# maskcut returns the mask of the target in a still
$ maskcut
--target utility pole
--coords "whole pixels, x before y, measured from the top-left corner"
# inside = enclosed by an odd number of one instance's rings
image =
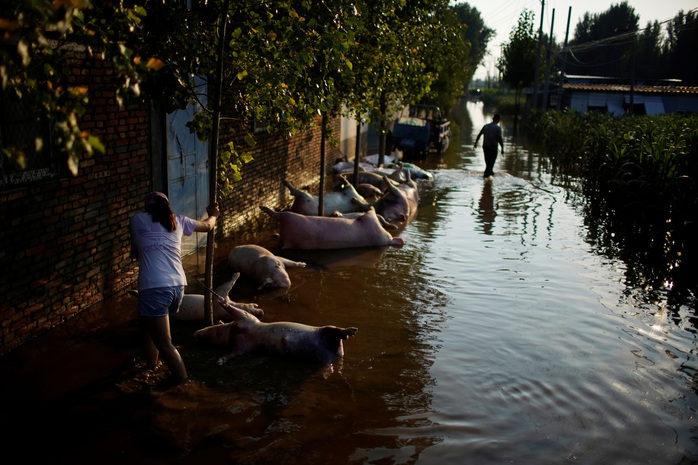
[[[630,99],[629,106],[630,104],[629,114],[633,116],[634,110],[634,98],[635,76],[635,45],[637,34],[636,30],[633,34],[631,45],[631,67],[630,90]]]
[[[566,64],[566,56],[568,52],[567,50],[570,24],[572,7],[570,5],[568,12],[568,18],[567,22],[565,38],[563,50],[563,60],[560,72],[558,91],[557,110],[560,111],[562,107],[563,87],[564,79]]]
[[[541,14],[537,47],[536,55],[536,59],[534,81],[533,104],[533,108],[538,108],[538,95],[540,67],[540,54],[542,39],[545,2],[545,0],[541,0]]]
[[[553,32],[555,17],[555,9],[553,9],[552,14],[550,30],[549,41],[546,53],[546,67],[543,97],[543,109],[548,110],[549,79],[551,63],[551,50],[553,42]]]

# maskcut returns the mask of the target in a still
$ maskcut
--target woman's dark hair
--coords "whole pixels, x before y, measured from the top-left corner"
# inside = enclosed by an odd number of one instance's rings
[[[146,212],[151,215],[153,222],[158,222],[166,229],[170,232],[176,231],[176,223],[175,216],[171,209],[168,201],[164,197],[156,196],[151,205],[146,206]]]

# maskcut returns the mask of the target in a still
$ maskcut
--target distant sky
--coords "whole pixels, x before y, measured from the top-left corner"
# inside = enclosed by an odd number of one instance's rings
[[[501,45],[509,41],[510,32],[516,27],[520,14],[525,8],[534,12],[535,16],[534,22],[536,33],[539,29],[542,1],[538,0],[469,0],[467,1],[452,1],[451,3],[468,3],[479,11],[486,25],[496,31],[496,36],[489,42],[488,53],[483,63],[476,72],[475,78],[485,78],[489,72],[490,76],[497,76],[497,71],[495,65],[500,55]],[[569,10],[571,6],[569,40],[573,38],[575,26],[587,11],[592,14],[606,12],[612,4],[621,4],[622,0],[561,0],[545,0],[545,10],[543,16],[543,30],[546,35],[550,33],[553,8],[555,12],[553,31],[554,38],[559,44],[564,42]],[[660,22],[671,19],[681,10],[685,12],[698,8],[698,0],[629,0],[629,4],[640,17],[639,27],[644,28],[647,22],[652,22],[656,20]]]

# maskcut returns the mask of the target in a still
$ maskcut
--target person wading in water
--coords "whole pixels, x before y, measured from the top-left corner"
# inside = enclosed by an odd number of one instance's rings
[[[151,192],[145,198],[145,212],[138,213],[130,219],[131,247],[131,257],[139,261],[138,288],[138,313],[145,332],[145,346],[148,368],[155,369],[160,353],[162,358],[177,382],[187,381],[187,372],[180,354],[172,342],[170,330],[169,313],[178,313],[187,282],[181,258],[181,242],[183,236],[189,236],[195,232],[209,232],[214,228],[220,212],[217,204],[207,207],[208,219],[201,221],[173,213],[167,196],[160,192]]]
[[[494,114],[492,122],[483,126],[474,143],[474,147],[476,147],[481,136],[484,136],[483,141],[483,148],[486,166],[483,177],[487,178],[494,175],[493,168],[498,155],[498,144],[501,148],[501,152],[503,153],[503,145],[502,130],[499,124],[500,118],[500,114]]]

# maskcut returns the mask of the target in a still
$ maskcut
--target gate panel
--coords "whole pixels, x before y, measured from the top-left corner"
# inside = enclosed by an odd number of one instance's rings
[[[208,204],[209,190],[209,176],[207,143],[199,141],[195,134],[191,133],[186,125],[200,107],[199,103],[195,105],[189,105],[186,109],[176,111],[167,115],[167,164],[168,194],[173,211],[197,219],[206,219],[206,208]],[[196,233],[192,236],[183,238],[182,251],[183,256],[190,254],[206,245],[206,234]],[[205,97],[205,84],[202,93]]]

